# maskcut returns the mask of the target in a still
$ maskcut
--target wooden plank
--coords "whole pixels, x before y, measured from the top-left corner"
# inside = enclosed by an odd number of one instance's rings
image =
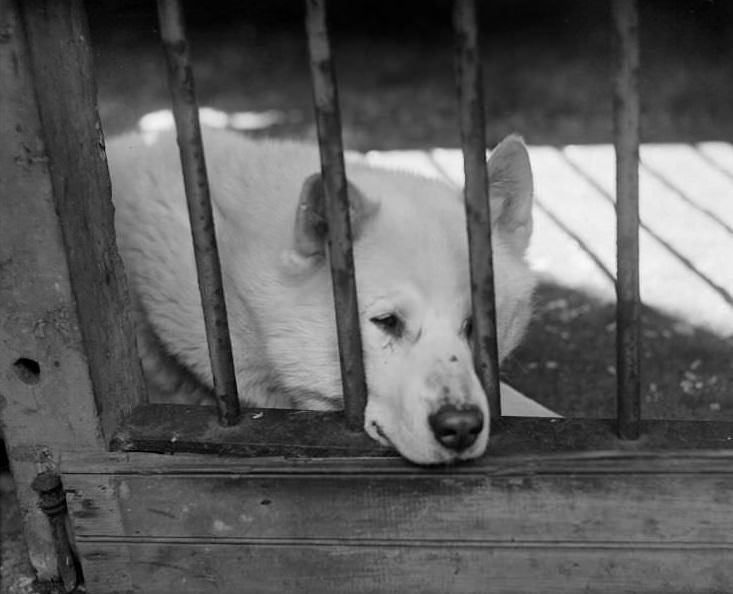
[[[733,580],[732,548],[707,546],[671,548],[623,547],[584,547],[559,545],[519,546],[465,545],[447,548],[443,543],[413,545],[380,543],[363,547],[337,543],[284,546],[280,543],[219,545],[210,543],[144,543],[82,542],[80,548],[87,585],[90,592],[126,592],[143,591],[147,594],[192,593],[238,594],[242,592],[316,594],[419,592],[423,594],[467,593],[526,594],[531,591],[546,594],[618,594],[622,592],[658,594],[726,594]]]
[[[58,222],[50,178],[49,163],[44,145],[30,69],[28,52],[15,1],[0,0],[0,29],[3,33],[0,45],[0,166],[0,347],[0,420],[16,486],[30,559],[40,579],[50,579],[56,575],[56,558],[47,519],[38,507],[38,498],[31,488],[31,482],[38,472],[55,470],[59,450],[74,447],[103,452],[104,444],[94,402],[87,358],[84,353],[77,315],[77,305],[71,289],[61,230]]]
[[[566,464],[564,471],[498,474],[404,473],[334,475],[276,472],[261,477],[246,474],[64,475],[64,483],[77,542],[102,538],[171,539],[194,538],[209,542],[257,542],[267,538],[297,545],[300,541],[329,540],[356,544],[371,540],[434,541],[446,544],[556,542],[599,544],[728,544],[733,550],[733,521],[728,494],[733,493],[733,472],[697,474],[623,472],[619,462],[616,475],[593,472],[593,461],[577,461],[586,471],[577,474]]]
[[[113,448],[123,451],[145,451],[163,453],[177,453],[186,452],[244,456],[375,456],[396,455],[361,433],[347,430],[341,412],[300,411],[276,409],[252,409],[247,411],[238,426],[229,428],[219,427],[214,407],[161,404],[139,406],[127,420],[113,440]],[[516,417],[505,419],[497,423],[488,448],[489,456],[615,449],[637,447],[637,451],[668,450],[692,448],[704,449],[733,448],[733,424],[689,421],[644,421],[644,431],[649,434],[635,446],[626,445],[615,438],[610,421],[585,419],[537,419]]]
[[[733,578],[733,517],[730,513],[730,494],[733,490],[733,451],[661,453],[615,452],[492,457],[453,468],[419,468],[398,459],[243,459],[188,455],[65,453],[64,481],[89,591],[202,592],[484,592],[490,583],[492,592],[612,592],[723,592]]]
[[[519,454],[507,456],[485,456],[475,461],[454,466],[417,467],[398,457],[348,458],[313,458],[273,457],[242,458],[189,454],[168,455],[131,452],[114,452],[92,453],[70,450],[63,452],[62,467],[63,475],[103,475],[107,476],[144,475],[243,475],[262,476],[303,474],[324,476],[361,475],[395,475],[404,477],[478,476],[510,476],[548,474],[684,474],[729,473],[733,465],[733,452],[729,449],[657,451],[634,451],[633,446],[621,450]],[[733,436],[727,436],[726,441],[733,442]],[[609,430],[614,426],[608,421]]]
[[[343,413],[274,409],[247,409],[242,416],[239,424],[233,427],[222,427],[217,423],[214,407],[162,404],[150,404],[137,408],[118,431],[112,443],[113,449],[125,451],[147,451],[164,453],[185,452],[251,456],[286,455],[386,455],[387,449],[360,431],[351,431],[345,427]]]
[[[70,280],[76,298],[79,323],[104,436],[108,440],[121,419],[137,404],[145,400],[146,392],[136,345],[132,313],[123,266],[116,247],[110,184],[104,147],[104,140],[96,107],[96,92],[86,16],[81,1],[30,0],[21,3],[23,23],[27,35],[33,83],[42,125],[42,133],[46,155],[49,159],[54,201],[58,214],[67,255]],[[31,94],[23,96],[26,102]]]

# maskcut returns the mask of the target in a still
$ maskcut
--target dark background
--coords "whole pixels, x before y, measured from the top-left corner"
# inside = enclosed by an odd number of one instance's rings
[[[610,141],[610,29],[608,1],[567,1],[499,0],[479,2],[485,72],[488,143],[493,144],[510,131],[519,131],[532,145]],[[356,149],[458,146],[452,61],[451,3],[446,0],[344,0],[330,2],[329,9],[342,104],[346,145]],[[195,65],[200,103],[229,111],[278,109],[286,112],[288,121],[270,133],[314,137],[303,25],[303,3],[296,0],[254,0],[246,2],[218,1],[185,3]],[[733,2],[704,0],[644,0],[641,4],[643,135],[646,141],[733,139],[733,75]],[[117,132],[133,125],[140,114],[168,106],[162,58],[158,46],[154,1],[122,1],[88,2],[97,61],[101,111],[107,132]]]

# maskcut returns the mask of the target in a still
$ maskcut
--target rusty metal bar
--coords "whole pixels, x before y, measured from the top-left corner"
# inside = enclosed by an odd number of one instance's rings
[[[623,439],[637,439],[640,434],[641,406],[640,387],[640,328],[641,310],[639,284],[639,125],[640,118],[638,9],[636,0],[612,0],[612,12],[614,45],[613,60],[614,141],[616,154],[617,272],[617,415],[619,437]]]
[[[322,172],[325,190],[329,248],[345,410],[347,425],[354,430],[362,429],[367,395],[359,320],[353,257],[352,238],[342,141],[337,89],[326,23],[325,0],[306,0],[306,24]]]
[[[486,149],[480,53],[478,43],[477,9],[474,0],[456,0],[454,4],[454,25],[456,40],[456,73],[460,113],[460,121],[465,177],[465,201],[470,257],[471,287],[474,327],[474,362],[481,382],[487,395],[492,421],[500,418],[501,412],[493,266],[493,253],[491,241],[491,220],[489,200],[489,182],[486,161]]]
[[[76,592],[78,586],[83,582],[82,569],[78,559],[72,546],[70,535],[67,527],[68,511],[65,496],[60,477],[56,474],[49,472],[44,472],[37,475],[32,484],[32,488],[39,494],[39,506],[48,518],[57,555],[57,563],[59,576],[65,592]]]
[[[221,424],[227,426],[235,425],[239,421],[240,411],[224,292],[205,162],[193,76],[181,5],[178,0],[158,0],[158,10],[161,35],[167,61],[169,85],[171,93],[193,241],[195,258],[213,378],[214,390]]]

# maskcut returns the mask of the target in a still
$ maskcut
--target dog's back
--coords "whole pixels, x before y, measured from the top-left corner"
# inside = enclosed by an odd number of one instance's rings
[[[375,168],[353,157],[347,166],[360,320],[369,395],[365,429],[376,439],[390,443],[413,462],[429,463],[477,457],[488,440],[487,400],[474,371],[470,347],[470,285],[465,214],[459,191],[445,183],[405,172]],[[338,350],[324,216],[324,194],[317,148],[290,142],[251,140],[232,133],[205,131],[204,142],[240,398],[253,406],[334,409],[342,405]],[[138,336],[145,374],[154,399],[197,401],[210,397],[211,374],[180,164],[174,135],[167,132],[150,145],[134,134],[117,139],[108,146],[119,247],[128,272],[138,317]],[[519,342],[529,319],[534,282],[524,257],[531,230],[532,179],[526,149],[519,138],[509,138],[497,147],[490,160],[498,345],[502,358]],[[470,438],[444,444],[433,419],[458,415],[471,416]],[[511,403],[532,402],[511,393]]]

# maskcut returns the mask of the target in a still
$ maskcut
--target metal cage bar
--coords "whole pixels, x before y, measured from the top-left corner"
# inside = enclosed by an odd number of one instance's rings
[[[214,223],[193,77],[181,6],[179,0],[158,0],[158,8],[161,36],[166,56],[169,84],[176,127],[194,248],[195,258],[216,400],[220,423],[226,426],[234,425],[239,421],[240,409],[218,249],[216,241]]]
[[[487,396],[492,419],[498,419],[501,415],[493,265],[493,253],[491,239],[491,218],[489,200],[489,183],[486,160],[486,148],[481,71],[481,61],[478,42],[477,10],[475,0],[456,0],[454,6],[454,25],[456,40],[456,74],[460,111],[460,121],[465,177],[465,201],[470,258],[471,282],[471,292],[474,326],[473,339],[475,366]]]
[[[367,396],[355,278],[349,204],[344,162],[337,89],[326,22],[325,0],[306,0],[306,25],[322,173],[324,182],[329,249],[345,410],[347,425],[354,430],[362,429]]]
[[[639,284],[639,139],[640,106],[639,93],[639,53],[638,12],[636,0],[612,0],[612,13],[614,40],[613,96],[614,110],[614,142],[616,155],[617,271],[617,407],[618,435],[623,439],[637,439],[640,434],[641,404],[640,389],[640,328],[641,310]]]

